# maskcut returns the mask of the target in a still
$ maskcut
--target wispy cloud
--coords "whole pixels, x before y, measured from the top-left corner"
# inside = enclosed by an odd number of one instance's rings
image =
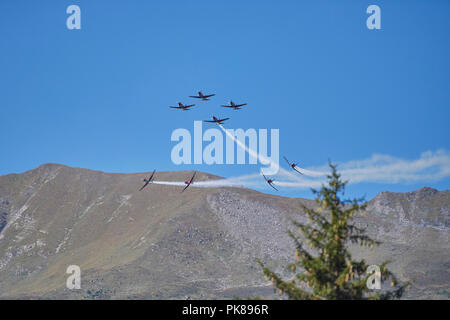
[[[450,154],[444,150],[431,151],[423,152],[418,159],[411,160],[394,157],[389,155],[375,154],[367,159],[350,161],[339,165],[340,172],[344,178],[350,180],[350,183],[369,182],[394,183],[404,183],[427,182],[437,181],[450,176]],[[324,166],[319,169],[323,171],[326,167]]]
[[[353,160],[342,163],[338,163],[338,169],[343,179],[348,180],[350,184],[353,184],[365,182],[395,184],[400,183],[406,184],[413,183],[424,183],[437,181],[446,178],[450,176],[450,154],[445,150],[423,152],[417,159],[405,159],[394,157],[389,155],[375,154],[369,158],[360,160]],[[325,175],[318,176],[317,173],[327,174],[329,171],[329,166],[325,164],[318,167],[305,168],[303,172],[307,177],[298,176],[293,172],[287,175],[283,172],[279,172],[285,181],[277,182],[280,186],[301,188],[318,187],[321,183],[325,181]],[[314,173],[314,178],[307,175],[310,171]]]

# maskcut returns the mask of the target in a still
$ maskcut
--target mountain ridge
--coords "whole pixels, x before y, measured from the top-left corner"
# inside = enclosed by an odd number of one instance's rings
[[[256,295],[271,296],[270,286],[263,277],[255,262],[258,257],[284,275],[290,275],[282,266],[293,260],[293,245],[286,233],[291,218],[307,221],[299,207],[301,203],[310,206],[315,205],[313,200],[270,195],[246,188],[191,188],[182,194],[179,186],[151,185],[141,192],[137,191],[144,176],[150,173],[111,173],[56,164],[45,164],[26,172],[0,176],[0,298],[90,299],[129,298],[139,299],[227,298]],[[353,252],[377,263],[392,257],[394,271],[398,272],[403,280],[419,279],[409,297],[447,297],[450,285],[448,273],[449,256],[448,235],[450,204],[450,191],[423,188],[407,193],[382,192],[368,202],[368,216],[355,219],[356,223],[368,226],[368,233],[386,242],[372,254],[355,247]],[[72,264],[79,265],[82,271],[82,290],[65,289],[66,268]],[[157,172],[157,177],[168,181],[183,181],[192,171]],[[213,174],[198,172],[199,180],[221,179]]]

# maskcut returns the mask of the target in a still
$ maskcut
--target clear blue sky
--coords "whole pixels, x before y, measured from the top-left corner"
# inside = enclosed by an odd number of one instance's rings
[[[0,4],[0,174],[26,171],[44,163],[51,162],[111,172],[136,172],[158,170],[201,170],[227,177],[257,172],[259,165],[173,165],[169,155],[175,143],[170,141],[171,132],[177,128],[192,129],[193,120],[204,120],[213,114],[232,117],[227,126],[234,128],[280,128],[280,152],[307,167],[323,165],[330,159],[338,163],[367,158],[378,153],[413,161],[426,150],[450,149],[450,42],[450,2],[445,0],[399,1],[183,1],[44,1],[2,0]],[[425,185],[448,190],[450,181],[448,177],[440,180],[398,184],[369,182],[352,186],[352,193],[372,195],[383,190],[408,191]],[[197,103],[198,108],[189,112],[167,109],[178,101],[191,102],[187,97],[199,90],[217,93],[215,99],[208,103]],[[371,3],[381,6],[381,30],[371,31],[366,28],[366,9]],[[68,30],[66,9],[71,3],[81,6],[82,30]],[[239,112],[223,110],[217,106],[231,99],[237,102],[248,102],[248,108]],[[309,190],[284,190],[280,194],[308,196]]]

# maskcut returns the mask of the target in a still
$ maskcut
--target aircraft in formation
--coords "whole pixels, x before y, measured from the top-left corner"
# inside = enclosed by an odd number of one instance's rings
[[[194,170],[194,173],[192,177],[190,178],[192,179],[187,180],[184,182],[186,185],[182,191],[183,192],[192,184],[193,184],[196,173]]]
[[[191,110],[189,109],[194,106],[195,106],[195,104],[189,105],[184,105],[183,103],[179,102],[178,101],[178,106],[169,106],[169,108],[180,109],[184,110],[185,111]]]
[[[156,169],[155,169],[149,178],[145,178],[142,180],[144,183],[144,185],[138,190],[141,191],[149,184],[153,182]],[[184,181],[185,185],[186,185],[182,191],[180,192],[184,192],[190,185],[194,183],[194,179],[196,175],[196,171],[194,171],[194,173],[190,179]]]
[[[150,183],[153,182],[155,171],[156,173],[156,168],[148,179],[143,178],[145,179],[143,179],[144,185],[138,190],[141,191]]]
[[[221,105],[221,107],[230,108],[235,110],[239,110],[248,103],[237,104],[230,100],[230,105]],[[189,105],[185,105],[179,101],[177,106],[169,106],[170,108],[179,109],[185,111],[190,110],[191,107],[195,106],[195,104]],[[204,101],[208,101],[208,98],[215,96],[215,94],[210,94],[204,95],[200,90],[197,96],[190,96],[188,97],[200,99]],[[220,119],[212,115],[212,120],[204,120],[204,122],[215,123],[219,125],[223,124],[223,122],[231,118],[226,118]],[[304,175],[303,174],[296,163],[291,163],[284,155],[283,157],[291,168],[300,174]],[[194,180],[196,173],[195,171],[193,175],[189,180],[184,181],[185,185],[186,185],[182,191],[183,192],[192,184],[194,183]],[[139,191],[145,188],[149,183],[153,181],[153,179],[156,169],[148,179],[142,179],[145,183]],[[274,189],[278,191],[278,189],[274,185],[274,179],[267,178],[263,173],[264,180]]]
[[[303,173],[297,168],[299,168],[297,164],[293,163],[290,163],[288,159],[285,156],[283,157],[290,167],[297,172],[303,175]]]
[[[197,96],[190,96],[188,97],[202,99],[204,101],[208,101],[210,97],[215,96],[215,94],[204,95],[201,91],[199,91]]]
[[[221,124],[225,121],[230,119],[231,118],[218,119],[217,117],[213,116],[212,119],[214,120],[204,120],[204,122],[208,122],[213,123]]]
[[[184,181],[185,186],[183,190],[180,192],[184,192],[188,187],[194,183],[194,180],[196,175],[196,171],[194,171],[194,173],[190,179]],[[153,182],[154,177],[156,170],[154,170],[150,177],[148,179],[144,178],[143,181],[145,182],[143,186],[139,189],[139,191],[143,190],[149,183]],[[299,171],[297,164],[289,162],[289,161],[284,155],[283,157],[290,167],[297,172],[303,175],[303,173]],[[271,187],[277,191],[279,190],[274,186],[274,183],[275,179],[269,178],[268,178],[263,174],[262,174],[265,180]],[[217,118],[213,116],[214,121],[206,121],[208,122],[212,122],[219,123],[219,121],[224,121],[228,119],[217,119]]]
[[[279,190],[273,185],[274,179],[268,179],[263,173],[263,176],[267,183],[273,188],[277,191]]]
[[[247,103],[239,104],[235,104],[231,99],[230,104],[231,105],[221,105],[221,107],[229,108],[233,108],[234,110],[238,110],[243,109],[240,107],[247,105]]]
[[[229,105],[221,105],[221,107],[230,108],[231,108],[235,110],[241,110],[243,106],[247,105],[247,103],[237,104],[235,103],[231,100]],[[199,91],[197,96],[190,96],[188,97],[200,99],[204,101],[208,101],[210,97],[215,96],[215,94],[211,94],[205,95],[200,91]],[[190,110],[191,107],[195,106],[195,104],[189,105],[184,105],[183,103],[179,102],[178,101],[178,106],[169,106],[169,108],[180,109],[184,111]],[[214,121],[205,121],[208,122],[214,122],[219,124],[223,121],[230,119],[228,118],[220,120],[214,117],[213,116]]]

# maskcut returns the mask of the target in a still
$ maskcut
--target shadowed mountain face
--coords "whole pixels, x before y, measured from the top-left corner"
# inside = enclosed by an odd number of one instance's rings
[[[51,164],[47,164],[25,173],[0,176],[0,298],[93,299],[125,298],[138,299],[231,298],[235,296],[270,296],[272,292],[255,261],[257,257],[288,278],[291,274],[282,267],[293,260],[293,244],[286,232],[290,227],[289,218],[307,221],[299,208],[299,204],[313,205],[313,201],[279,197],[241,188],[190,188],[181,194],[182,187],[151,184],[140,193],[141,180],[149,174],[112,174]],[[400,279],[414,281],[408,298],[448,298],[450,290],[450,256],[449,251],[450,205],[450,192],[425,188],[405,194],[383,192],[370,201],[367,214],[356,219],[358,224],[367,226],[370,234],[384,243],[374,250],[354,248],[354,254],[376,264],[388,259],[392,260],[391,267]],[[81,290],[66,289],[67,270],[68,265],[78,265],[81,269]],[[156,180],[184,181],[192,172],[163,172],[156,174]],[[198,173],[198,180],[219,179],[209,174]]]

